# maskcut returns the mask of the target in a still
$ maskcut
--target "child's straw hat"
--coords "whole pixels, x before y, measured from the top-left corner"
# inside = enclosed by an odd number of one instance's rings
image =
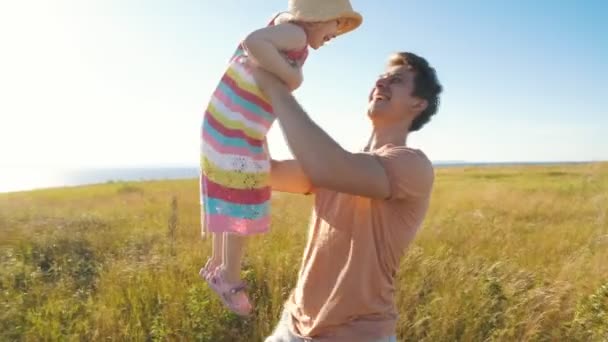
[[[353,30],[360,26],[362,22],[362,16],[357,12],[353,10],[349,0],[289,0],[288,12],[293,20],[305,22],[321,22],[335,20],[340,20],[340,26],[338,29],[338,35],[344,34]]]

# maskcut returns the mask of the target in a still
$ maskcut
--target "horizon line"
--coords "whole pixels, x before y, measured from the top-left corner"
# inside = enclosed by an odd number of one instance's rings
[[[173,163],[157,164],[146,164],[142,163],[137,165],[122,164],[106,165],[82,165],[78,166],[74,165],[34,165],[36,164],[4,165],[0,164],[0,169],[5,168],[45,168],[53,170],[72,170],[95,169],[144,169],[163,168],[182,169],[199,168],[199,166],[194,164]],[[512,160],[498,161],[481,161],[459,160],[431,160],[432,165],[490,165],[495,164],[499,165],[512,164],[574,164],[599,163],[608,162],[608,160],[528,160],[516,161]]]

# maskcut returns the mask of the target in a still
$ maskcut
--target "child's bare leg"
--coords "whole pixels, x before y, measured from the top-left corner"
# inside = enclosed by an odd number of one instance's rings
[[[212,255],[210,260],[210,264],[213,268],[221,265],[224,252],[223,253],[224,241],[224,233],[212,233]]]
[[[213,276],[217,268],[222,265],[223,250],[224,242],[223,243],[224,233],[209,233],[213,235],[212,236],[212,254],[205,264],[203,268],[200,269],[199,274],[203,279],[209,280],[209,277]]]
[[[224,254],[222,268],[215,274],[210,283],[212,289],[219,294],[224,303],[234,312],[240,315],[249,315],[253,308],[243,283],[240,278],[241,260],[243,256],[245,248],[246,237],[234,234],[224,233]]]
[[[240,281],[241,262],[245,249],[247,237],[241,235],[226,233],[224,239],[225,239],[223,267],[226,281],[230,283],[236,283]]]

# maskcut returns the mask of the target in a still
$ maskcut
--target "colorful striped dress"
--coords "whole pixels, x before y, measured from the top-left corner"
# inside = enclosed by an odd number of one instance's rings
[[[229,232],[244,235],[263,233],[268,231],[270,222],[270,204],[271,190],[269,182],[270,166],[270,159],[264,144],[266,135],[275,119],[272,107],[268,100],[258,87],[246,62],[247,56],[240,44],[230,61],[227,70],[216,89],[205,112],[201,132],[201,162],[200,183],[202,232]],[[304,61],[309,53],[306,46],[302,51],[285,51],[285,56],[291,61]]]

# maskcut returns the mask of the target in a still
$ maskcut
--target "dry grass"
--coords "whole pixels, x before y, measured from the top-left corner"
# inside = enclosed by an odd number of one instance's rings
[[[244,269],[257,305],[255,318],[245,321],[225,312],[196,274],[209,252],[210,243],[199,239],[199,207],[195,180],[139,183],[118,183],[0,195],[0,340],[148,340],[259,341],[272,330],[284,301],[295,282],[306,237],[311,198],[278,194],[274,196],[272,233],[251,240]],[[400,341],[608,341],[608,163],[550,167],[459,168],[439,169],[431,209],[423,228],[401,265],[397,297],[400,316],[398,332]]]

